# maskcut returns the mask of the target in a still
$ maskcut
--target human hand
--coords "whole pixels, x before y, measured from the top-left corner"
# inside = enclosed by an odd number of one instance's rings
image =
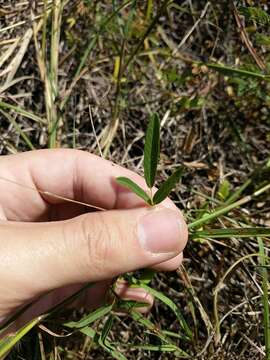
[[[150,209],[135,195],[115,182],[115,178],[119,176],[129,177],[145,188],[144,180],[132,172],[96,156],[81,151],[59,149],[34,151],[0,158],[0,239],[1,243],[0,262],[0,323],[10,317],[15,311],[44,294],[45,295],[26,311],[20,319],[18,325],[47,310],[89,282],[97,284],[85,292],[84,299],[89,306],[94,307],[101,303],[112,278],[123,273],[147,267],[152,267],[158,270],[175,270],[182,262],[182,252],[187,241],[187,228],[181,213],[168,198],[158,208]],[[151,304],[153,299],[141,289],[129,289],[127,285],[122,283],[115,288],[119,296]],[[67,202],[59,197],[68,198],[106,209],[108,211],[91,211],[83,205]],[[57,194],[58,198],[36,191],[29,190],[32,188]]]

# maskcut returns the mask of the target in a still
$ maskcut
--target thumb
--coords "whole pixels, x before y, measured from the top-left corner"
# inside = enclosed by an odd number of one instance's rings
[[[3,222],[0,227],[0,237],[7,240],[1,249],[0,260],[0,272],[2,279],[7,279],[7,287],[16,294],[19,289],[31,296],[35,296],[40,293],[67,285],[110,279],[120,274],[161,263],[177,256],[184,249],[187,239],[187,227],[180,212],[164,208],[141,208],[129,210],[115,210],[85,214],[66,221],[42,223],[33,223]]]

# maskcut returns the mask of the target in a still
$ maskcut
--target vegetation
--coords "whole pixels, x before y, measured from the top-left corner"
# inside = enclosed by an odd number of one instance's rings
[[[98,154],[142,174],[151,190],[156,180],[160,195],[142,192],[126,179],[118,179],[119,183],[129,187],[151,205],[156,204],[174,188],[170,196],[183,212],[189,224],[190,236],[183,264],[177,272],[154,275],[145,271],[123,275],[133,286],[143,287],[157,299],[149,316],[140,315],[135,308],[142,305],[118,299],[111,288],[114,302],[108,303],[91,313],[65,310],[63,304],[29,323],[13,337],[0,341],[0,357],[10,350],[8,358],[45,359],[173,359],[177,358],[218,359],[270,359],[269,294],[269,203],[270,71],[270,11],[267,1],[242,0],[237,2],[221,1],[123,1],[53,0],[16,2],[7,0],[0,7],[0,152],[4,154],[49,147],[72,147]],[[119,316],[118,309],[126,310],[127,316]]]

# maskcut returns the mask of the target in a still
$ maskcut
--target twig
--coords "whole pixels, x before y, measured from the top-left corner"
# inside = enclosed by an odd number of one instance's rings
[[[207,12],[209,5],[210,7],[210,2],[208,1],[205,6],[199,18],[198,19],[191,28],[186,34],[183,38],[182,40],[173,51],[171,55],[160,65],[159,70],[162,70],[165,65],[178,53],[181,48],[186,42],[191,35],[205,16]]]
[[[249,38],[242,21],[239,15],[235,4],[233,2],[233,11],[236,22],[239,29],[241,38],[244,44],[245,44],[251,55],[260,69],[264,71],[265,69],[266,71],[266,65],[257,53],[255,49],[252,44],[251,40]]]

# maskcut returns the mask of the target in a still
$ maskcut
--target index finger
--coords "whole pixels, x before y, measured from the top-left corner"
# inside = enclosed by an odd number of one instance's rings
[[[143,178],[137,174],[131,171],[99,157],[82,151],[69,149],[56,149],[52,150],[44,150],[32,151],[16,155],[2,157],[0,162],[3,172],[19,183],[44,191],[50,192],[63,197],[83,202],[88,204],[106,209],[127,209],[145,205],[144,201],[127,189],[117,184],[116,177],[123,176],[130,178],[147,191],[147,187]],[[64,202],[64,200],[59,198],[49,197],[37,193],[35,201],[42,201],[52,204]],[[12,185],[12,197],[18,201],[22,197],[20,189]],[[161,205],[178,210],[171,200],[167,199]]]

